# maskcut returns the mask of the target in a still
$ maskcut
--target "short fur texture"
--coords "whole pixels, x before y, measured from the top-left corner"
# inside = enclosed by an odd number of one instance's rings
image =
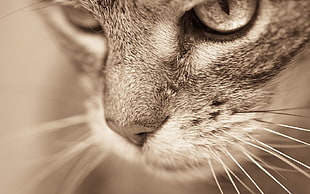
[[[279,129],[275,129],[280,120],[276,114],[268,114],[268,110],[290,109],[297,104],[287,102],[286,94],[280,93],[286,80],[294,80],[289,76],[303,69],[309,72],[307,56],[305,62],[294,63],[295,57],[307,48],[310,37],[310,1],[261,0],[255,17],[247,27],[232,34],[215,34],[208,31],[194,13],[193,8],[205,1],[201,0],[125,1],[61,0],[59,8],[52,8],[45,13],[49,22],[72,59],[81,71],[81,77],[87,84],[90,99],[87,103],[88,113],[91,118],[90,124],[96,143],[103,151],[110,150],[122,160],[148,170],[147,172],[164,180],[173,179],[191,184],[203,181],[214,183],[203,189],[205,193],[218,192],[215,182],[219,181],[224,192],[230,193],[234,191],[249,192],[247,188],[237,181],[234,172],[256,193],[262,190],[267,193],[272,189],[279,192],[285,192],[284,187],[273,184],[273,179],[259,165],[268,166],[261,156],[267,152],[275,158],[284,157],[267,144],[276,142]],[[55,17],[61,15],[61,5],[85,8],[96,18],[102,27],[104,33],[92,35],[80,32],[72,27],[63,27]],[[143,146],[137,146],[126,140],[130,125],[151,129],[151,133],[137,134],[139,139],[143,135]],[[298,185],[294,185],[292,180],[285,184],[292,192],[300,193],[309,188],[301,184],[309,181],[309,173],[302,170],[298,175],[287,174],[288,178],[301,177],[304,172],[307,178],[303,177]],[[249,172],[262,170],[252,177],[261,186],[257,188],[238,165],[256,169]],[[123,129],[115,132],[107,126],[111,123]],[[301,106],[310,105],[308,97]],[[306,165],[310,157],[304,157],[303,161]],[[309,75],[300,84],[307,84]],[[299,149],[306,153],[308,147]],[[301,132],[293,133],[298,137]],[[300,172],[300,168],[292,168]]]

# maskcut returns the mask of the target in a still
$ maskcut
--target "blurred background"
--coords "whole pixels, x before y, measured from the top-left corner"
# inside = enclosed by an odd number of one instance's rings
[[[0,193],[15,194],[20,194],[24,185],[25,179],[29,180],[34,176],[31,174],[33,159],[39,158],[41,152],[44,151],[40,149],[38,138],[32,138],[26,135],[22,136],[26,131],[41,123],[74,115],[83,112],[81,92],[75,74],[75,69],[65,60],[61,50],[55,41],[55,37],[50,33],[48,28],[40,17],[40,9],[44,8],[44,4],[31,5],[35,1],[23,0],[13,1],[1,0],[0,7],[0,104]]]
[[[31,186],[32,179],[34,179],[36,170],[48,168],[34,165],[47,153],[43,145],[49,142],[44,138],[33,138],[24,134],[42,123],[76,115],[84,112],[83,105],[84,95],[79,85],[74,67],[64,56],[63,52],[57,43],[55,38],[43,21],[40,17],[40,9],[44,9],[46,5],[42,4],[32,5],[35,1],[25,0],[11,1],[5,0],[1,0],[0,5],[0,22],[1,26],[0,35],[0,194],[25,194],[25,183]],[[283,101],[288,107],[297,106],[294,104],[309,104],[309,91],[305,90],[303,86],[298,88],[295,84],[288,79],[284,85],[296,89],[295,95],[300,101],[293,101],[285,98]],[[126,181],[130,180],[134,181],[132,177],[128,178],[136,169],[126,171],[125,168],[119,168],[120,165],[107,173],[123,174],[120,180]],[[309,76],[305,73],[303,77],[297,74],[291,76],[301,80],[300,83],[309,83]],[[309,119],[301,121],[296,121],[296,126],[310,126]],[[305,61],[304,67],[301,67],[301,72],[305,72],[309,71],[309,61]],[[118,187],[118,177],[109,181],[106,185],[113,183]],[[309,115],[309,110],[304,110],[304,115]],[[48,186],[44,185],[44,191],[48,191]],[[145,184],[141,179],[139,187]],[[51,194],[55,185],[51,184]],[[125,189],[130,188],[130,182],[128,187],[122,185]],[[162,186],[162,181],[157,184]],[[113,173],[116,169],[117,173]],[[150,190],[154,190],[151,186]],[[148,182],[146,178],[145,183]]]

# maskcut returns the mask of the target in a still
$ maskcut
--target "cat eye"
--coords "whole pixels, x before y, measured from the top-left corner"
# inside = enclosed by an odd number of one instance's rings
[[[85,32],[94,33],[102,32],[103,30],[100,24],[93,16],[89,11],[84,8],[80,7],[74,7],[64,6],[63,9],[64,14],[69,22],[77,28]]]
[[[204,3],[197,6],[194,9],[195,14],[202,23],[213,31],[220,33],[232,33],[238,31],[247,25],[251,21],[255,14],[256,10],[258,6],[258,0],[210,0],[206,3]]]

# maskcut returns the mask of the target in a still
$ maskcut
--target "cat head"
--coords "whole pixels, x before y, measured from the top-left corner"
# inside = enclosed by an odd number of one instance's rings
[[[301,49],[305,48],[310,36],[309,1],[266,0],[214,1],[193,0],[181,1],[174,0],[148,1],[123,1],[61,0],[61,5],[50,12],[46,12],[49,17],[50,24],[54,26],[66,50],[77,65],[91,81],[91,95],[96,96],[96,106],[91,109],[97,111],[96,119],[99,124],[95,126],[97,134],[104,130],[105,123],[122,138],[118,140],[135,149],[133,157],[138,157],[150,166],[170,172],[183,171],[187,169],[196,169],[211,163],[221,163],[231,152],[235,156],[244,151],[246,142],[251,141],[263,132],[259,129],[265,124],[257,120],[262,119],[256,112],[270,107],[282,74],[291,68],[290,62]],[[119,144],[119,142],[110,142],[109,144]],[[107,144],[102,140],[101,144]]]

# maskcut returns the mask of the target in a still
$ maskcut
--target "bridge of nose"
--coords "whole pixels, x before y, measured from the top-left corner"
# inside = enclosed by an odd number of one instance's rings
[[[152,13],[155,17],[145,17],[137,12],[132,12],[128,16],[126,20],[120,18],[124,18],[124,13],[117,10],[118,6],[113,6],[113,10],[110,10],[111,15],[107,14],[107,16],[120,16],[113,18],[104,18],[103,25],[112,26],[109,22],[113,21],[113,26],[118,28],[108,28],[104,30],[108,38],[109,50],[105,64],[103,73],[104,85],[103,97],[105,117],[109,122],[110,128],[125,138],[137,139],[141,141],[142,134],[153,132],[158,129],[169,114],[169,106],[172,94],[176,93],[178,87],[178,81],[177,77],[184,72],[177,68],[176,61],[178,61],[179,46],[178,42],[179,32],[175,24],[180,19],[170,10],[166,10],[165,14],[156,12]],[[119,7],[123,7],[123,3],[120,3]],[[145,1],[140,2],[145,4]]]

